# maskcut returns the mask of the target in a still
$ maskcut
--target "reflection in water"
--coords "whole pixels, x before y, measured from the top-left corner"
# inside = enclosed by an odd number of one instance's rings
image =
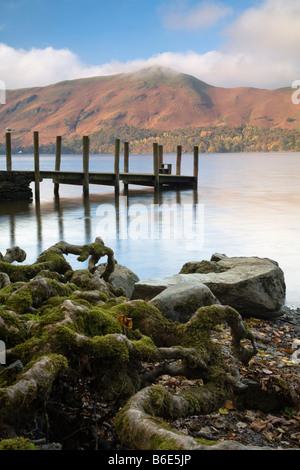
[[[61,185],[59,197],[54,197],[52,183],[44,181],[41,186],[41,199],[39,205],[35,201],[1,202],[0,207],[0,252],[5,252],[6,248],[18,245],[27,252],[27,263],[33,262],[42,251],[61,240],[76,244],[90,243],[98,236],[102,236],[106,244],[114,250],[118,262],[129,267],[142,279],[172,275],[179,272],[184,262],[210,259],[212,253],[220,252],[230,256],[255,256],[266,257],[276,260],[284,271],[287,285],[287,300],[289,304],[300,306],[298,267],[300,263],[299,239],[300,225],[300,154],[255,154],[201,155],[199,169],[199,190],[164,190],[157,193],[148,188],[129,188],[128,198],[121,191],[119,199],[115,200],[112,187],[91,187],[89,199],[82,196],[82,188]],[[178,224],[178,213],[180,218],[185,215],[186,229],[184,234],[190,243],[180,236],[180,228]],[[204,226],[200,224],[201,233],[194,233],[196,224],[203,219],[199,209],[204,207]],[[75,269],[84,267],[70,254],[69,261]],[[105,205],[111,211],[106,219],[101,212]],[[95,159],[97,164],[105,165],[99,155]],[[183,165],[190,169],[190,162],[183,159]],[[175,233],[167,234],[172,222]],[[136,164],[140,164],[143,157],[136,157]],[[167,159],[172,163],[172,155]],[[187,212],[180,212],[185,207]],[[167,210],[173,207],[176,211]]]
[[[2,204],[0,213],[1,251],[9,247],[19,245],[27,254],[26,264],[34,262],[42,251],[61,240],[80,245],[93,242],[97,236],[101,236],[106,244],[114,250],[118,262],[127,266],[138,274],[140,278],[170,274],[178,271],[183,263],[189,259],[191,247],[190,243],[202,249],[203,241],[203,213],[199,215],[197,191],[190,190],[182,191],[172,191],[164,190],[157,193],[148,189],[129,191],[128,197],[121,193],[118,199],[112,193],[68,198],[52,197],[52,200],[27,203]],[[75,256],[69,255],[69,261],[75,270],[85,268],[87,263],[79,263]],[[110,209],[105,219],[100,211]],[[163,259],[166,254],[171,259],[167,262]]]
[[[107,221],[111,224],[106,230],[110,240],[110,234],[114,234],[113,238],[117,241],[124,239],[124,227],[129,228],[133,223],[133,219],[138,217],[141,210],[144,210],[147,215],[155,225],[152,229],[153,232],[161,233],[160,225],[166,217],[166,213],[174,218],[183,216],[183,208],[184,206],[186,221],[187,219],[187,209],[191,209],[194,227],[198,223],[197,218],[198,214],[197,210],[198,198],[197,191],[193,191],[192,204],[187,202],[182,205],[182,199],[180,191],[176,191],[176,203],[172,202],[172,198],[165,202],[163,192],[159,191],[149,195],[148,191],[144,194],[145,198],[143,203],[143,193],[139,193],[138,197],[108,195],[101,200],[97,197],[97,201],[90,197],[82,196],[81,200],[77,199],[67,200],[62,200],[59,196],[55,196],[53,200],[53,206],[49,204],[43,204],[42,206],[40,201],[35,201],[34,205],[30,207],[27,215],[31,216],[32,209],[34,206],[36,223],[37,245],[37,251],[38,253],[45,249],[43,237],[43,224],[48,238],[50,234],[49,220],[53,217],[58,226],[56,230],[51,222],[51,232],[57,231],[58,236],[58,240],[66,240],[65,233],[72,229],[79,234],[84,234],[82,243],[90,243],[93,239],[93,232],[99,225],[101,210],[110,210]],[[10,245],[15,245],[16,219],[19,214],[17,210],[9,215],[11,236]],[[75,210],[77,217],[69,217]],[[84,221],[82,227],[79,223],[80,219]],[[136,237],[142,240],[142,235]],[[149,208],[154,211],[150,214]],[[22,218],[25,216],[22,210]]]

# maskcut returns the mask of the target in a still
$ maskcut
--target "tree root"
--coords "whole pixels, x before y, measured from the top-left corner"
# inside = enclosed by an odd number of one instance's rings
[[[15,423],[27,414],[29,409],[33,407],[41,407],[48,398],[51,392],[53,383],[56,378],[67,366],[67,361],[63,356],[55,355],[51,355],[42,358],[21,372],[16,383],[11,386],[0,388],[0,419],[4,420],[8,423]]]
[[[168,411],[171,416],[182,417],[190,415],[196,410],[199,412],[198,406],[203,399],[204,393],[200,394],[201,398],[195,407],[195,400],[189,400],[180,395],[172,395],[159,386],[152,386],[142,390],[130,399],[125,407],[117,416],[115,422],[116,429],[123,443],[129,447],[138,450],[168,450],[172,449],[181,450],[260,450],[261,448],[253,446],[245,446],[237,442],[230,441],[226,441],[215,443],[213,441],[205,442],[195,438],[181,434],[167,427],[166,423],[156,417],[156,409],[168,408],[164,412]],[[205,391],[206,396],[205,401],[215,405],[215,395],[214,391],[209,389]],[[262,449],[269,449],[265,447]]]
[[[242,449],[246,448],[235,442],[208,443],[176,433],[163,420],[210,412],[221,406],[245,385],[240,381],[239,364],[247,365],[257,351],[255,336],[246,326],[238,312],[229,306],[215,305],[199,308],[186,324],[177,323],[165,318],[157,308],[145,301],[129,301],[113,293],[110,297],[101,290],[103,283],[108,290],[109,278],[114,269],[114,252],[104,245],[100,238],[93,243],[81,246],[60,242],[43,252],[34,263],[28,266],[14,266],[11,262],[23,259],[25,254],[16,249],[0,256],[0,333],[6,344],[6,356],[9,366],[0,371],[0,420],[13,424],[41,410],[53,392],[62,394],[54,397],[58,402],[64,395],[58,384],[66,380],[66,373],[74,384],[79,377],[87,377],[97,396],[122,408],[115,421],[116,429],[123,443],[133,449],[178,450]],[[225,322],[231,327],[232,367],[227,364],[220,348],[211,338],[211,330]],[[170,393],[162,385],[154,385],[157,379],[164,374],[200,380],[203,385],[181,387],[180,392]],[[79,271],[88,274],[87,281],[76,282],[76,275],[64,258],[68,254],[77,255],[80,262],[89,259],[88,270]],[[99,284],[88,282],[95,274],[98,260],[107,255],[107,264]],[[250,346],[246,348],[242,341],[246,339]]]
[[[5,257],[0,252],[0,272],[4,273],[9,277],[5,279],[6,284],[9,281],[13,283],[18,282],[27,282],[33,279],[40,272],[46,270],[56,273],[65,275],[69,271],[73,271],[70,265],[65,259],[63,255],[73,254],[78,256],[78,261],[84,262],[89,258],[88,268],[91,273],[94,273],[97,267],[96,265],[102,256],[107,256],[107,265],[101,277],[108,282],[109,278],[115,267],[114,252],[110,248],[105,246],[101,238],[97,237],[94,243],[81,246],[79,245],[73,245],[63,241],[56,244],[44,251],[38,258],[36,262],[30,265],[23,265],[17,266],[10,264],[14,261],[23,262],[26,257],[26,253],[18,247],[7,250]]]

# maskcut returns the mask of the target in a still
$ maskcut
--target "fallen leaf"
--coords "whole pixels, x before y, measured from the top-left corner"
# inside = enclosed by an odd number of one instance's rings
[[[268,375],[272,374],[274,373],[270,370],[266,368],[262,369],[263,372]]]
[[[225,404],[226,405],[224,405],[226,409],[230,410],[234,410],[235,408],[235,407],[232,402],[233,401],[228,400]]]
[[[217,411],[219,411],[219,413],[223,415],[227,415],[228,413],[228,409],[226,408],[221,408]]]
[[[249,428],[255,431],[260,432],[265,428],[267,424],[266,422],[258,421],[254,421],[250,424]]]
[[[121,314],[117,316],[117,318],[120,324],[124,326],[129,329],[132,329],[133,325],[133,323],[132,318],[125,317],[127,316],[123,314]]]
[[[248,424],[244,422],[239,422],[235,425],[239,428],[243,428],[241,429],[248,427]]]

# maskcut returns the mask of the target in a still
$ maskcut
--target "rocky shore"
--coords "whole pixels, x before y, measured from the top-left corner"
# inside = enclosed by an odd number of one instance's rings
[[[27,255],[18,246],[0,255],[0,341],[2,346],[0,372],[0,449],[109,450],[192,450],[299,449],[300,391],[298,351],[300,347],[300,309],[293,310],[285,306],[285,285],[284,274],[276,261],[267,258],[249,257],[230,258],[223,254],[214,253],[210,260],[191,261],[183,266],[180,272],[166,278],[141,280],[127,267],[119,265],[112,250],[99,238],[90,244],[81,246],[60,242],[43,252],[32,265],[23,264]],[[79,261],[88,261],[88,268],[74,271],[65,257],[75,255]],[[106,263],[98,264],[102,257],[107,257]]]

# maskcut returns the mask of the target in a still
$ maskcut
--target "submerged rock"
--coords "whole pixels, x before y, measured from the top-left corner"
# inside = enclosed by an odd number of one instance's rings
[[[212,272],[209,272],[209,263],[188,263],[183,266],[180,274],[165,278],[150,279],[136,283],[132,296],[133,299],[152,299],[171,286],[176,286],[187,290],[195,286],[195,283],[204,284],[208,287],[221,304],[230,306],[236,309],[244,316],[252,316],[260,318],[270,318],[281,315],[280,309],[284,305],[286,289],[284,275],[277,262],[267,258],[251,257],[228,257],[222,254],[214,254],[211,258],[211,266]],[[201,273],[201,265],[205,270]]]

